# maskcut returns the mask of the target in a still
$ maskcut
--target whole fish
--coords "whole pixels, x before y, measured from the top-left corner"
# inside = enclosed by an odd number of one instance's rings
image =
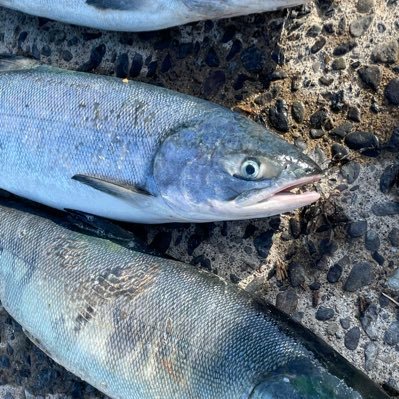
[[[281,213],[312,203],[320,197],[313,191],[294,195],[287,190],[318,180],[320,171],[317,165],[295,147],[248,119],[227,109],[203,100],[139,82],[128,82],[115,78],[67,71],[41,65],[35,61],[3,56],[0,60],[0,188],[29,199],[60,209],[70,209],[124,221],[151,223],[176,222],[200,222],[257,218]]]
[[[224,18],[274,10],[302,4],[307,0],[178,0],[58,0],[0,0],[0,5],[33,15],[78,25],[101,29],[117,31],[147,31],[156,30],[200,20]]]
[[[27,332],[29,337],[54,360],[114,399],[362,399],[380,399],[388,397],[363,374],[309,331],[290,321],[271,307],[212,274],[198,271],[185,264],[133,251],[106,240],[81,234],[35,214],[2,205],[0,211],[0,298],[4,307]]]

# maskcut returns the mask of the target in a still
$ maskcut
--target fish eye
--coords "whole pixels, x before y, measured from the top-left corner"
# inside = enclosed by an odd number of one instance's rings
[[[259,163],[255,160],[250,159],[252,160],[247,160],[242,163],[241,168],[241,174],[244,179],[253,180],[257,178],[260,172],[260,167]]]

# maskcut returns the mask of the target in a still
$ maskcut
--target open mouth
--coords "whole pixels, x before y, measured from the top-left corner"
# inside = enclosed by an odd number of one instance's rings
[[[316,201],[321,197],[316,191],[298,192],[298,189],[306,185],[319,181],[321,177],[320,175],[313,175],[301,178],[283,185],[273,190],[269,188],[254,190],[244,193],[236,198],[235,201],[239,206],[245,207],[257,204],[261,204],[267,201],[280,201],[283,203],[299,204],[299,206],[304,206],[301,204],[309,204]]]

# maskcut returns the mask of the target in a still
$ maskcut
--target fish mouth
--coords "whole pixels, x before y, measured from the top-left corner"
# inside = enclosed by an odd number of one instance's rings
[[[321,175],[312,175],[297,179],[293,181],[283,184],[275,189],[268,188],[251,190],[244,193],[235,198],[234,202],[241,207],[247,207],[267,205],[271,205],[272,201],[275,205],[279,205],[283,208],[295,209],[297,207],[305,206],[317,201],[320,197],[320,194],[314,191],[308,191],[300,193],[292,192],[292,190],[303,187],[306,185],[314,183],[321,179]]]

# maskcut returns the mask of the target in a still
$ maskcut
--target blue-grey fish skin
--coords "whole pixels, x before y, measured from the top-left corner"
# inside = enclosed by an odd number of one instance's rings
[[[292,210],[316,201],[320,196],[316,193],[274,196],[276,192],[287,186],[317,180],[320,172],[317,165],[293,146],[247,118],[215,104],[155,86],[103,76],[67,71],[40,65],[36,62],[18,58],[0,56],[0,188],[21,196],[61,210],[70,209],[124,221],[150,223],[181,222],[203,222],[264,217]],[[251,172],[257,172],[257,178],[242,176],[247,170],[241,166],[246,164]]]
[[[30,14],[73,24],[100,29],[119,31],[145,31],[156,30],[200,20],[222,18],[274,10],[303,4],[306,0],[248,0],[244,2],[240,0],[60,0],[56,1],[50,0],[0,0],[0,5]]]
[[[345,361],[335,353],[330,358],[341,375],[338,379],[316,360],[317,352],[311,353],[303,343],[300,328],[292,328],[281,317],[234,286],[224,282],[214,275],[197,271],[184,264],[129,250],[106,240],[81,234],[35,214],[0,205],[0,299],[7,311],[21,324],[32,340],[57,362],[114,399],[266,399],[283,397],[287,399],[334,399],[387,398],[382,392],[362,375],[351,369],[344,376]],[[346,377],[364,392],[363,396],[346,385],[342,377]],[[330,351],[324,347],[321,353],[325,356]],[[311,340],[312,347],[317,348],[317,340]]]

